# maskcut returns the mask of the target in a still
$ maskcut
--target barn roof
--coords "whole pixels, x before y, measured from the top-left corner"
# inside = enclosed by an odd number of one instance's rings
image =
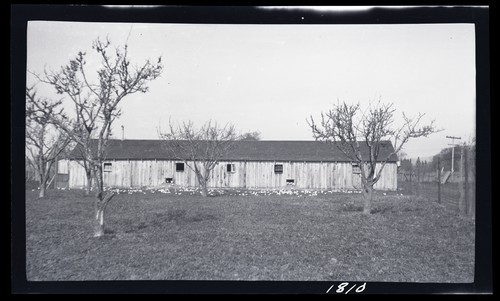
[[[352,161],[348,157],[341,152],[336,146],[330,143],[315,141],[236,141],[231,149],[221,160],[271,161],[321,161],[325,162],[340,161]],[[165,141],[159,140],[114,140],[109,140],[107,151],[107,159],[112,160],[132,160],[177,159],[164,146]],[[381,145],[379,159],[384,159],[394,151],[391,141],[383,141]],[[76,147],[69,156],[70,159],[82,159]],[[367,158],[368,150],[365,143],[360,143],[363,157]],[[397,155],[392,155],[388,161],[394,162],[398,160]]]

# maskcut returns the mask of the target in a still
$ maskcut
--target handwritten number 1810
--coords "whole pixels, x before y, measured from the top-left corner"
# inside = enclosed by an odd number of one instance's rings
[[[340,284],[339,284],[337,288],[336,293],[343,293],[347,294],[353,289],[356,287],[356,284],[346,290],[346,288],[349,284],[348,282],[344,282]],[[356,293],[360,293],[364,291],[366,287],[366,282],[356,288],[355,291]],[[328,293],[334,286],[333,284],[327,291],[326,293]]]

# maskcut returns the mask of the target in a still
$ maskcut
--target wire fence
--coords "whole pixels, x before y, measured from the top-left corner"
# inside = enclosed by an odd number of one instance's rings
[[[405,194],[420,196],[440,203],[447,206],[463,215],[475,218],[475,148],[472,146],[461,145],[456,147],[454,151],[456,155],[449,156],[445,154],[440,154],[434,157],[433,161],[428,164],[420,164],[411,162],[404,167],[398,169],[398,189]]]

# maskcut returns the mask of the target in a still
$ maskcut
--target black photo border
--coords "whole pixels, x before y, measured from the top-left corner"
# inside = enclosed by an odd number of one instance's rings
[[[475,279],[473,283],[424,283],[368,282],[364,294],[491,294],[493,289],[493,265],[492,222],[493,208],[491,200],[491,133],[490,71],[492,46],[490,42],[490,7],[461,7],[456,3],[433,1],[435,5],[450,5],[454,7],[419,7],[399,9],[375,8],[365,11],[332,12],[303,10],[263,10],[253,6],[173,6],[113,8],[97,5],[77,5],[55,4],[33,5],[10,4],[10,74],[11,84],[10,88],[11,181],[10,220],[11,253],[10,260],[10,289],[12,294],[45,294],[49,293],[84,294],[116,293],[129,294],[325,294],[332,285],[338,285],[340,281],[333,282],[325,281],[169,281],[26,281],[26,270],[24,155],[24,116],[26,69],[26,42],[27,22],[33,20],[99,22],[191,23],[256,24],[411,24],[434,23],[475,23],[476,41],[476,134],[477,139],[476,222],[476,236]],[[483,2],[476,5],[490,5]],[[335,294],[335,290],[331,290],[329,294]]]

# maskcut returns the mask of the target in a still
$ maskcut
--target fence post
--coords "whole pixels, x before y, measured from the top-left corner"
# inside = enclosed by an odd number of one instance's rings
[[[420,180],[420,165],[419,163],[416,165],[417,169],[417,182],[420,182],[421,178]]]
[[[464,184],[465,186],[465,175],[464,171],[465,167],[464,156],[464,147],[462,144],[460,151],[460,159],[461,157],[460,164],[460,175],[459,190],[460,194],[459,199],[458,208],[461,215],[465,214],[466,199],[465,190]]]
[[[468,161],[468,150],[466,145],[462,146],[463,151],[464,171],[464,198],[465,214],[467,217],[470,213],[469,206],[470,199],[469,192],[469,179],[468,170],[469,166]]]
[[[475,186],[476,179],[475,174],[475,167],[476,169],[475,160],[476,156],[475,155],[475,148],[471,145],[468,149],[468,159],[467,163],[468,169],[468,195],[469,211],[469,215],[473,218],[475,218],[475,207],[476,205]]]
[[[409,193],[412,194],[412,163],[410,158],[409,160],[409,165],[410,163],[409,168]]]
[[[440,158],[438,155],[437,167],[438,171],[437,174],[438,192],[438,203],[441,203],[441,171],[440,162]]]
[[[416,165],[417,169],[417,196],[420,196],[421,184],[421,163],[419,160],[417,167]]]

